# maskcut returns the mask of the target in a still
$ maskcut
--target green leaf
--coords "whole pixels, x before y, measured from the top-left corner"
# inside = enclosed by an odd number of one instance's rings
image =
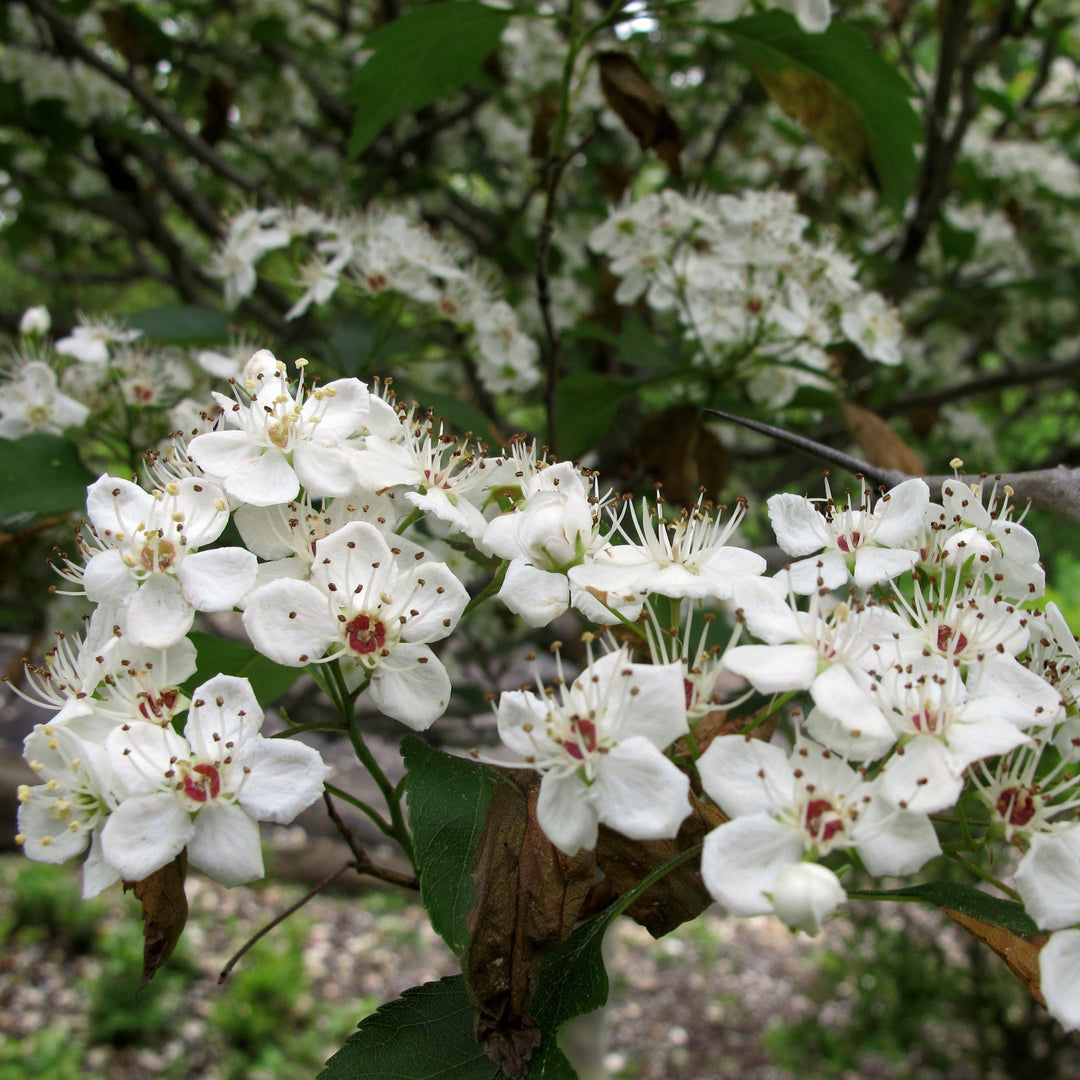
[[[634,385],[616,377],[588,371],[575,371],[560,379],[557,388],[557,414],[559,422],[559,454],[565,458],[575,458],[598,445],[615,421],[620,404],[627,395],[635,392]]]
[[[458,975],[407,990],[401,997],[383,1006],[361,1022],[358,1029],[329,1061],[316,1080],[484,1080],[498,1080],[506,1075],[489,1058],[476,1039],[473,1031],[474,1009],[468,998],[463,977]]]
[[[214,676],[221,673],[247,678],[250,682],[259,703],[265,707],[281,698],[298,679],[303,669],[281,666],[262,655],[246,642],[222,638],[213,634],[195,631],[188,635],[197,650],[197,671],[184,685],[183,690],[189,697],[195,688]]]
[[[860,898],[908,900],[913,899],[923,901],[937,907],[952,909],[962,914],[1000,927],[1023,936],[1030,936],[1040,933],[1038,927],[1026,913],[1021,904],[989,895],[974,887],[957,883],[931,882],[893,890],[860,891],[856,895]]]
[[[45,516],[83,510],[86,502],[86,488],[97,478],[82,462],[74,444],[58,436],[39,434],[25,436],[16,440],[0,439],[0,520],[8,520],[18,515]]]
[[[198,344],[225,341],[229,334],[229,324],[223,315],[212,310],[190,305],[176,305],[151,308],[128,314],[123,317],[126,324],[147,336],[171,344]]]
[[[400,746],[407,773],[406,794],[409,824],[420,878],[421,897],[435,929],[459,958],[464,957],[469,945],[467,917],[475,898],[472,870],[475,849],[483,831],[486,807],[500,779],[496,771],[482,764],[453,756],[431,747],[414,735],[406,735]]]
[[[349,97],[357,109],[348,148],[349,156],[357,156],[376,138],[386,124],[405,112],[425,107],[466,83],[478,74],[484,60],[496,47],[510,15],[473,0],[446,0],[417,9],[379,28],[365,40],[363,47],[371,52],[367,60],[354,74]]]
[[[649,874],[597,916],[580,926],[548,958],[541,971],[539,983],[529,1005],[529,1011],[544,1035],[529,1064],[528,1080],[575,1080],[576,1074],[560,1048],[560,1031],[569,1020],[602,1007],[607,1001],[609,984],[602,953],[603,938],[611,923],[651,885],[677,866],[699,854],[702,845],[695,844]]]
[[[789,13],[775,10],[717,25],[735,40],[744,57],[774,74],[794,68],[820,76],[854,107],[860,119],[864,139],[883,190],[883,201],[899,213],[914,184],[917,165],[914,145],[923,137],[919,118],[911,103],[913,90],[896,69],[874,51],[865,34],[848,20],[835,19],[822,34],[806,33]]]

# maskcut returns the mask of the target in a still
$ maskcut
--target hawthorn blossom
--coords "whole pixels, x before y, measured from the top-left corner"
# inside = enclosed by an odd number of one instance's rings
[[[470,599],[464,587],[444,564],[427,562],[420,548],[408,557],[394,555],[385,537],[370,522],[352,522],[319,542],[309,581],[278,579],[254,590],[242,619],[254,647],[277,663],[292,667],[340,658],[351,662],[370,683],[371,700],[377,709],[419,731],[426,728],[446,710],[451,689],[449,675],[428,644],[450,635]]]
[[[543,626],[566,610],[570,603],[570,586],[566,575],[568,570],[590,558],[607,543],[600,534],[592,493],[581,475],[570,462],[561,462],[541,470],[526,480],[528,488],[522,506],[492,519],[477,546],[509,561],[499,597],[509,609],[519,615],[531,626]]]
[[[46,306],[39,305],[30,307],[23,312],[19,322],[19,334],[26,336],[42,336],[48,333],[51,327],[51,316]]]
[[[91,412],[87,406],[60,391],[57,375],[46,362],[38,360],[24,362],[13,375],[0,383],[0,438],[15,439],[31,433],[61,434],[66,429],[83,426]]]
[[[24,757],[43,783],[36,785],[21,785],[18,790],[19,803],[16,840],[30,859],[50,863],[60,863],[82,853],[90,844],[91,850],[83,868],[83,897],[90,898],[118,879],[119,873],[104,861],[100,840],[101,828],[117,801],[110,760],[102,747],[73,733],[62,726],[38,725],[24,742]]]
[[[688,730],[682,664],[653,665],[632,663],[623,648],[590,663],[569,687],[560,679],[556,692],[509,691],[501,694],[496,711],[501,740],[530,766],[543,774],[536,816],[547,838],[567,855],[595,847],[600,822],[635,840],[673,838],[690,810],[688,778],[662,752]]]
[[[872,875],[913,873],[940,850],[933,827],[925,815],[891,808],[876,789],[829,750],[801,740],[790,757],[779,747],[748,736],[732,735],[715,738],[697,763],[703,787],[731,820],[714,829],[705,839],[701,866],[703,879],[711,894],[736,916],[786,912],[801,927],[814,933],[845,895],[828,868],[792,876],[790,868],[837,850],[854,849]]]
[[[258,734],[264,718],[248,680],[220,674],[195,689],[182,736],[169,727],[136,723],[116,729],[105,743],[124,794],[102,828],[102,856],[127,880],[140,881],[173,860],[186,846],[191,863],[225,885],[241,884],[264,874],[257,821],[287,823],[319,797],[328,769],[315,749],[297,742],[267,739]]]
[[[1028,913],[1041,929],[1056,930],[1080,923],[1080,823],[1073,821],[1048,832],[1038,833],[1031,837],[1028,849],[1014,875],[1014,882]]]
[[[214,392],[229,427],[197,435],[187,446],[187,454],[209,477],[219,480],[228,495],[239,502],[263,507],[296,499],[302,485],[309,496],[334,497],[350,494],[357,487],[351,440],[359,435],[370,408],[367,386],[355,378],[342,379],[305,391],[302,374],[295,392],[291,389],[284,369],[267,350],[260,350],[246,368],[245,387],[252,392],[246,404]],[[296,362],[302,371],[307,361]]]
[[[820,556],[804,558],[788,567],[792,587],[796,592],[808,593],[820,586],[830,590],[845,585],[851,576],[858,587],[866,589],[910,570],[918,560],[918,552],[904,547],[922,531],[924,512],[929,502],[929,489],[923,479],[913,478],[901,483],[882,496],[872,508],[864,480],[858,504],[837,505],[830,493],[820,513],[811,500],[792,494],[776,494],[768,500],[769,515],[779,544],[790,556],[803,557],[825,549]]]
[[[149,493],[132,482],[104,475],[88,488],[89,539],[82,540],[87,563],[82,570],[72,569],[72,577],[81,583],[90,602],[110,604],[123,609],[126,634],[134,645],[163,649],[179,641],[190,629],[196,611],[227,611],[237,606],[255,582],[256,556],[240,547],[224,547],[202,552],[196,550],[217,540],[230,519],[222,491],[209,481],[188,477]]]
[[[1048,1011],[1068,1031],[1080,1030],[1080,997],[1077,993],[1077,988],[1080,984],[1080,930],[1066,929],[1054,933],[1039,952],[1040,989],[1045,999]]]
[[[118,323],[106,319],[91,321],[80,315],[80,324],[73,328],[71,334],[57,341],[54,346],[57,353],[73,357],[84,364],[103,365],[108,362],[110,355],[109,345],[129,343],[141,336],[141,330],[125,329]]]
[[[766,568],[765,559],[753,552],[727,544],[745,514],[745,505],[740,505],[725,524],[722,519],[723,506],[714,511],[699,500],[696,506],[669,520],[662,515],[662,504],[651,521],[644,502],[640,516],[630,509],[633,533],[617,524],[618,530],[628,542],[604,547],[587,563],[571,567],[568,577],[574,590],[586,590],[594,595],[611,592],[617,596],[643,596],[653,592],[668,597],[726,600],[731,598],[736,582],[762,574]]]

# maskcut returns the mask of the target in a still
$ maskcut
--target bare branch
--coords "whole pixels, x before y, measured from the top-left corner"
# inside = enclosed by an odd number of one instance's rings
[[[995,474],[990,477],[997,485],[1012,487],[1015,500],[1029,502],[1068,520],[1080,523],[1080,469],[1060,465],[1053,468],[1023,472]],[[825,461],[862,476],[881,486],[891,487],[911,477],[899,470],[883,469],[812,440],[762,422],[706,408],[709,413],[767,435],[819,457]],[[965,483],[980,483],[988,479],[988,474],[960,473],[922,476],[932,490],[938,490],[945,480],[958,479]]]

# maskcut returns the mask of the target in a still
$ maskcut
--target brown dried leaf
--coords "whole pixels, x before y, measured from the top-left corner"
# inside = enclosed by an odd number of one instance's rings
[[[693,812],[684,822],[677,836],[672,840],[638,841],[629,839],[602,825],[596,855],[597,865],[606,876],[615,895],[622,895],[648,874],[704,838],[705,834],[726,820],[722,812],[713,804],[690,794]],[[700,876],[697,861],[690,861],[674,869],[649,888],[627,908],[626,914],[648,930],[653,937],[659,938],[683,923],[697,917],[713,901]]]
[[[593,879],[595,862],[592,852],[567,857],[546,839],[535,817],[540,778],[532,770],[499,770],[505,782],[499,785],[488,804],[484,832],[476,851],[473,876],[477,899],[468,919],[471,941],[465,968],[469,986],[478,1003],[477,1036],[491,1058],[512,1078],[524,1077],[530,1055],[541,1037],[527,1010],[544,954],[567,937],[580,915]]]
[[[685,139],[678,125],[669,112],[663,99],[634,60],[627,54],[611,50],[597,53],[602,91],[608,103],[635,137],[643,150],[651,148],[675,175],[681,175],[682,169],[679,155],[685,145]]]
[[[891,429],[886,421],[871,411],[849,402],[843,402],[843,411],[846,424],[866,460],[871,464],[884,469],[895,469],[912,476],[926,475],[926,470],[917,453],[909,447],[899,435]]]
[[[134,882],[124,881],[124,891],[132,890],[142,905],[144,928],[144,946],[143,969],[139,989],[143,989],[172,953],[186,923],[188,908],[184,887],[187,865],[187,854],[185,848],[173,861],[142,880]]]
[[[662,483],[665,499],[688,507],[697,500],[700,489],[704,488],[706,498],[717,499],[728,477],[729,463],[727,452],[718,438],[703,426],[701,410],[690,404],[679,404],[651,414],[645,420],[641,434],[641,460],[650,476]]]
[[[1046,1003],[1040,988],[1039,965],[1039,952],[1049,939],[1049,934],[1024,937],[997,925],[991,924],[948,908],[941,908],[947,916],[985,944],[1001,957],[1012,972],[1017,976],[1034,999],[1045,1008]]]

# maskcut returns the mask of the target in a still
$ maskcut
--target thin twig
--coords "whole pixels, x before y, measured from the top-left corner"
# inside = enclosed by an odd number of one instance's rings
[[[218,984],[224,984],[233,968],[254,944],[293,913],[312,899],[348,869],[355,867],[355,861],[348,860],[323,879],[298,901],[280,913],[253,935],[229,960],[219,975]]]
[[[415,875],[403,873],[374,863],[359,842],[351,829],[339,815],[328,792],[324,790],[323,797],[330,818],[354,856],[354,865],[359,873],[375,877],[380,880],[415,891],[419,890],[419,881]]]

